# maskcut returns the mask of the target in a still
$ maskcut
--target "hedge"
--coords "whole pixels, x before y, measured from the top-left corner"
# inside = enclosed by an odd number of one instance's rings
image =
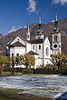
[[[65,66],[60,67],[59,71],[58,68],[55,66],[46,67],[42,68],[33,69],[29,68],[30,69],[22,68],[14,68],[14,71],[17,72],[23,73],[26,74],[62,74],[67,75],[67,65]],[[5,67],[3,71],[6,72],[11,72],[12,68],[8,67]]]

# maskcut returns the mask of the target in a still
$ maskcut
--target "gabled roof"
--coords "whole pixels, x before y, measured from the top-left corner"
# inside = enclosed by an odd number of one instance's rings
[[[17,36],[19,37],[23,40],[26,41],[24,38],[19,35]]]
[[[7,44],[7,46],[9,46],[13,40],[11,39]]]
[[[40,55],[36,53],[37,52],[29,51],[28,54],[33,55]]]
[[[16,38],[12,39],[7,43],[7,46],[11,44],[11,42]],[[15,38],[19,37],[20,38],[24,41],[26,41],[24,38],[19,35]]]
[[[25,47],[25,45],[24,45],[18,41],[13,44],[9,46],[11,47]]]

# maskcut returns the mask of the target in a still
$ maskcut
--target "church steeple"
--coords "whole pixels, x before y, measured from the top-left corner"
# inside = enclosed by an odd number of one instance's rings
[[[56,15],[54,25],[54,29],[52,33],[52,51],[53,55],[58,55],[58,53],[61,53],[61,34],[59,30],[58,26],[57,13]]]
[[[40,39],[44,38],[43,31],[42,30],[41,17],[42,16],[39,16],[39,20],[37,33],[36,35],[36,39]]]
[[[58,33],[59,31],[58,25],[57,14],[56,15],[54,23],[55,24],[54,27],[53,33],[56,33],[54,32]]]
[[[40,15],[39,17],[39,21],[38,26],[37,35],[41,35],[43,33],[42,30],[41,19]]]
[[[28,40],[29,42],[30,38],[30,34],[29,23],[29,19],[27,22],[27,29],[26,40]]]

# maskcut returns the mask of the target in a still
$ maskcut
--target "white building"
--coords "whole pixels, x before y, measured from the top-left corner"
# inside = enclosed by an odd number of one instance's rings
[[[12,40],[8,43],[6,47],[7,49],[7,56],[8,54],[11,58],[12,54],[14,54],[14,56],[20,55],[18,56],[23,55],[25,55],[23,54],[29,53],[29,54],[34,56],[35,58],[35,66],[33,67],[37,68],[41,66],[39,65],[43,65],[46,66],[47,64],[51,64],[51,59],[50,61],[52,53],[53,55],[59,53],[57,52],[61,52],[61,33],[59,32],[58,25],[57,17],[56,17],[54,29],[52,35],[52,50],[51,48],[50,50],[51,46],[50,42],[47,36],[44,36],[42,31],[41,24],[41,19],[39,19],[38,29],[36,35],[36,39],[34,40],[30,40],[30,33],[29,28],[29,24],[28,22],[27,29],[26,40],[22,37],[19,35],[13,40]],[[21,65],[18,66],[20,67],[24,67],[24,65],[19,66]],[[16,65],[15,67],[17,67]]]

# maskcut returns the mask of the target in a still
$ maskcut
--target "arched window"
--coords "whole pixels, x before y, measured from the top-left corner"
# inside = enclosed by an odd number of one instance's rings
[[[19,56],[19,53],[17,53],[16,56]]]
[[[27,38],[29,38],[29,35],[27,35]]]
[[[12,53],[12,56],[14,56],[14,53]]]
[[[33,50],[35,50],[35,46],[33,44]]]
[[[48,57],[49,53],[49,48],[47,46],[46,50],[46,54]]]
[[[14,64],[14,53],[12,53],[12,64]]]
[[[57,36],[55,34],[54,39],[55,43],[57,40]]]
[[[39,49],[41,49],[41,45],[39,45]]]

